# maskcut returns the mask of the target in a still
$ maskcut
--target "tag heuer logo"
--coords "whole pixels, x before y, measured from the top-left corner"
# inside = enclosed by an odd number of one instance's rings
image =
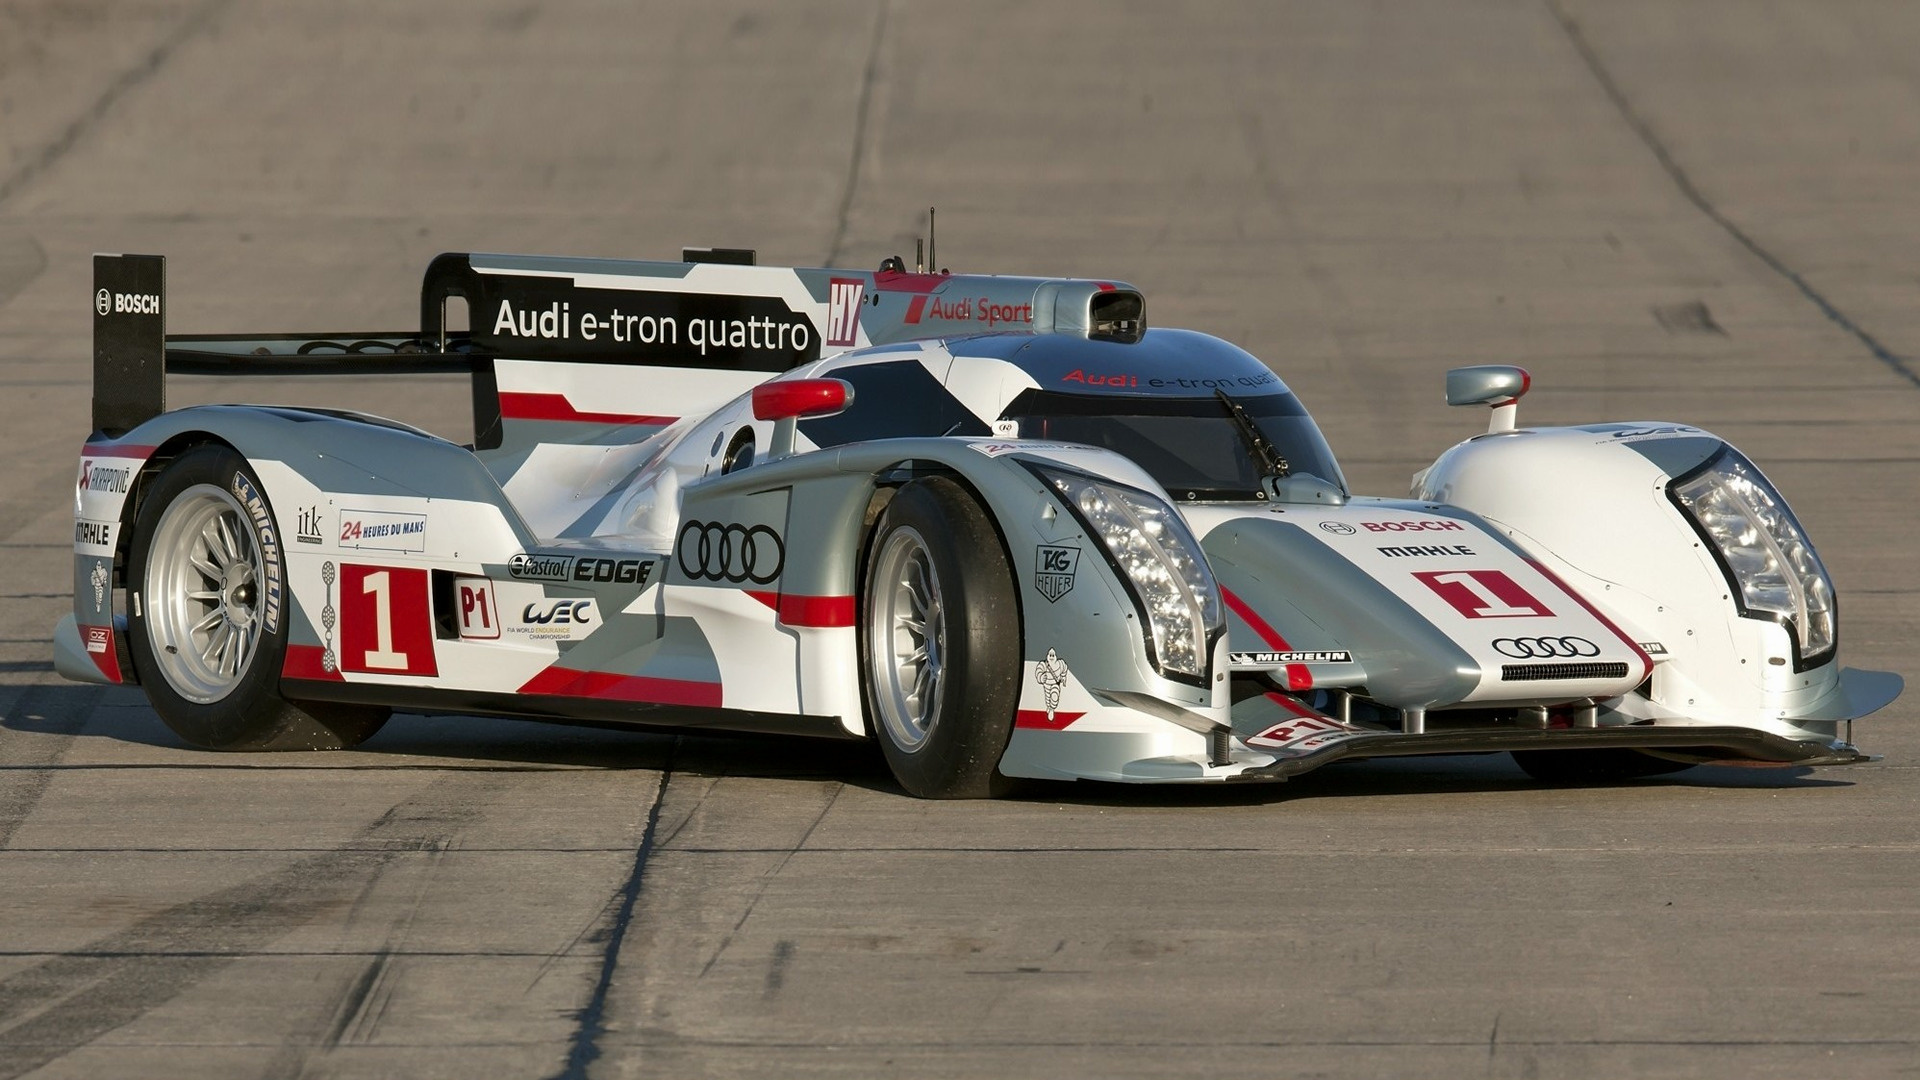
[[[1035,587],[1051,604],[1072,590],[1080,552],[1078,548],[1070,547],[1042,545],[1037,548],[1037,558],[1035,574]]]

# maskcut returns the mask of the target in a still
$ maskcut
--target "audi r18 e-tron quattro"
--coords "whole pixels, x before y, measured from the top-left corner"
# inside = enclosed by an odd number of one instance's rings
[[[1340,759],[1507,750],[1537,777],[1644,775],[1704,762],[1835,764],[1859,760],[1847,725],[1899,694],[1898,676],[1840,668],[1837,597],[1807,532],[1760,469],[1727,442],[1685,423],[1641,422],[1519,429],[1514,414],[1529,377],[1515,367],[1459,368],[1446,376],[1450,404],[1492,406],[1490,429],[1445,451],[1401,499],[1353,495],[1313,419],[1274,370],[1232,344],[1197,332],[1147,327],[1143,295],[1121,282],[918,272],[891,260],[876,271],[757,267],[748,252],[691,252],[679,263],[443,254],[425,272],[417,332],[167,338],[159,257],[97,256],[94,428],[77,459],[74,610],[55,630],[57,669],[71,679],[141,685],[160,718],[190,744],[215,749],[329,748],[360,743],[394,711],[874,739],[904,789],[926,797],[993,795],[1021,777],[1156,782],[1279,780]],[[235,404],[166,410],[166,372],[210,374],[470,372],[475,441],[463,446],[377,415]],[[471,329],[448,332],[447,304],[465,301]]]

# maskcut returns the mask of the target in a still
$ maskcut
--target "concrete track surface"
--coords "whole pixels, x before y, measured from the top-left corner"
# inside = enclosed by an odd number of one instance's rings
[[[865,752],[801,742],[683,739],[470,720],[400,718],[357,753],[217,756],[183,748],[133,691],[71,686],[51,674],[49,630],[68,602],[70,488],[87,418],[91,251],[168,254],[172,329],[218,332],[406,327],[430,255],[466,249],[674,258],[682,244],[755,246],[765,262],[869,264],[911,248],[928,204],[940,207],[940,261],[956,269],[1120,276],[1145,288],[1155,323],[1209,329],[1265,356],[1314,407],[1359,490],[1385,493],[1483,418],[1441,406],[1442,371],[1461,362],[1524,362],[1536,376],[1522,422],[1671,418],[1706,425],[1744,446],[1797,504],[1840,584],[1847,662],[1913,673],[1920,512],[1920,6],[1898,0],[1436,0],[1424,3],[635,3],[4,0],[0,12],[0,605],[0,1077],[1899,1076],[1920,1070],[1920,692],[1856,727],[1883,762],[1836,771],[1702,769],[1657,781],[1552,790],[1495,756],[1343,766],[1276,788],[1172,791],[1070,785],[991,805],[909,800]],[[242,387],[178,378],[174,401],[272,397],[386,411],[464,438],[459,389],[430,381]]]

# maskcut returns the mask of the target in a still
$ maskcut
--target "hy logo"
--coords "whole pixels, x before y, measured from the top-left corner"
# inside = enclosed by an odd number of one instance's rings
[[[828,321],[826,344],[833,346],[851,346],[855,344],[859,325],[865,283],[858,279],[832,278],[830,282]]]

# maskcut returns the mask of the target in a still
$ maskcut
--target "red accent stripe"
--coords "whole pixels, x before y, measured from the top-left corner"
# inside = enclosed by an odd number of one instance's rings
[[[1244,601],[1231,591],[1222,586],[1221,591],[1223,599],[1230,609],[1237,615],[1274,651],[1291,651],[1292,648],[1281,635]]]
[[[950,280],[950,275],[931,273],[879,272],[874,275],[874,284],[877,291],[886,292],[904,292],[925,294],[933,292],[943,284]]]
[[[583,412],[576,409],[563,394],[551,393],[502,392],[498,396],[503,419],[522,420],[564,421],[613,425],[637,425],[664,426],[677,421],[679,417],[601,412]]]
[[[778,593],[771,591],[745,590],[749,595],[776,612],[780,622],[788,626],[830,628],[855,626],[855,598],[851,596],[812,596]]]
[[[1628,636],[1614,623],[1583,596],[1570,587],[1543,564],[1533,559],[1524,560],[1564,593],[1576,601],[1607,629],[1628,646],[1644,665],[1639,681],[1643,681],[1653,670],[1653,662],[1650,656],[1640,648],[1638,643]]]
[[[1323,715],[1308,707],[1298,702],[1288,695],[1275,692],[1268,692],[1265,696],[1295,715],[1301,717],[1323,718]]]
[[[1035,710],[1021,709],[1016,712],[1016,728],[1023,728],[1049,730],[1063,730],[1086,714],[1083,712],[1072,712],[1056,711],[1053,718],[1049,719],[1048,714],[1043,710]]]
[[[719,683],[638,676],[566,668],[555,665],[541,671],[519,689],[520,694],[572,697],[716,708],[722,705],[722,689]]]
[[[329,671],[325,669],[323,661],[325,649],[321,646],[288,644],[283,661],[282,677],[320,681],[344,682],[344,678],[338,670]]]
[[[926,302],[926,296],[915,296],[911,302],[904,319],[905,324],[917,324],[921,322],[922,315]]]
[[[1291,647],[1279,633],[1237,595],[1222,586],[1221,591],[1223,599],[1231,610],[1250,626],[1259,637],[1274,651],[1291,651]],[[1288,664],[1285,668],[1289,689],[1296,690],[1312,689],[1313,683],[1312,673],[1304,664]]]
[[[116,457],[143,460],[151,456],[156,447],[151,445],[121,445],[89,442],[83,445],[82,456],[97,457]]]

